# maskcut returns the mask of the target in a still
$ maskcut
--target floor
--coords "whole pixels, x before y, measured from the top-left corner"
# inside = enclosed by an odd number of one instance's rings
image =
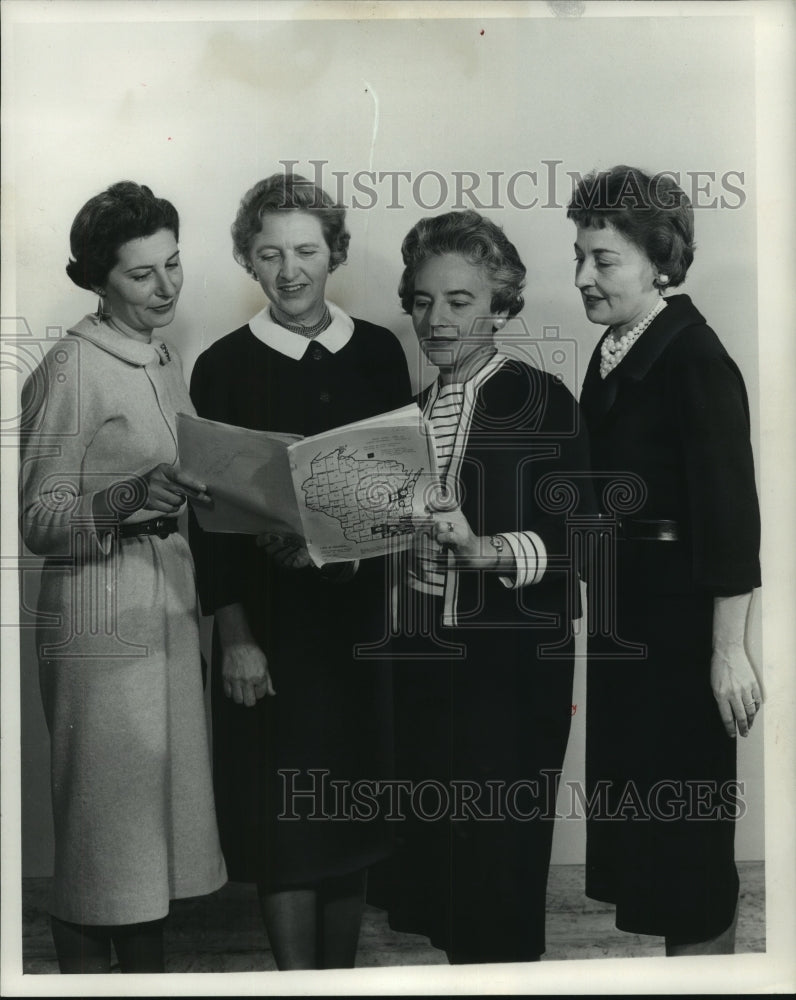
[[[166,933],[167,972],[226,972],[271,971],[276,969],[262,927],[253,886],[232,882],[210,897],[173,902]],[[551,867],[548,890],[547,947],[544,961],[588,958],[664,956],[662,939],[625,933],[615,930],[612,907],[587,899],[583,894],[583,865]],[[368,907],[361,932],[357,967],[442,964],[446,961],[444,953],[432,947],[424,937],[390,931],[384,912]],[[49,879],[23,879],[23,967],[26,974],[54,974],[58,972],[50,936],[46,907]],[[765,952],[765,883],[763,862],[738,863],[741,891],[736,952]]]

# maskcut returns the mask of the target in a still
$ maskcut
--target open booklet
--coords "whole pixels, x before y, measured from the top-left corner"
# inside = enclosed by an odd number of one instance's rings
[[[417,405],[412,405],[306,438],[285,434],[255,431],[180,413],[177,418],[180,468],[205,483],[213,503],[193,505],[197,520],[206,532],[267,533],[302,536],[315,565],[379,556],[409,546],[414,532],[429,521],[427,503],[437,494],[439,483],[433,436]]]

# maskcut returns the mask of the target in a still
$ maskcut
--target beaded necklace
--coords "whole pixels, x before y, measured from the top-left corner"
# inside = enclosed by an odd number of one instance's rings
[[[666,305],[665,299],[661,298],[647,315],[635,326],[618,340],[614,340],[611,330],[604,340],[601,346],[600,376],[604,379],[617,366],[636,341]]]
[[[321,333],[331,325],[332,319],[328,306],[325,306],[324,314],[319,322],[311,326],[304,326],[300,324],[291,323],[280,319],[274,314],[273,310],[269,308],[269,314],[272,321],[286,329],[308,339],[313,339]]]

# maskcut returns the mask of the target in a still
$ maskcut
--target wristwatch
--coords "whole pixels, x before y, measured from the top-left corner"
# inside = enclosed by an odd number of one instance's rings
[[[490,543],[495,549],[499,555],[502,553],[505,547],[505,542],[500,536],[496,535],[492,535],[490,538]]]

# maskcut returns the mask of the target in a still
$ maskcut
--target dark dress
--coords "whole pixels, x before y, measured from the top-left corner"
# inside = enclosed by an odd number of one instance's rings
[[[761,584],[758,556],[760,527],[750,439],[749,407],[741,373],[687,295],[670,296],[665,307],[605,381],[599,375],[599,345],[591,359],[580,400],[589,429],[595,482],[603,489],[609,481],[637,477],[634,519],[664,519],[678,522],[679,541],[617,540],[616,591],[590,586],[590,602],[613,600],[616,629],[590,638],[587,701],[587,785],[593,811],[587,825],[587,896],[616,904],[616,927],[626,931],[662,935],[683,943],[706,940],[727,928],[732,920],[739,886],[734,861],[734,816],[737,803],[735,743],[724,730],[710,684],[714,597],[744,594]],[[620,656],[619,642],[645,645],[644,655]]]
[[[218,635],[214,634],[211,676],[215,792],[222,846],[231,880],[258,882],[262,889],[294,887],[359,870],[386,853],[389,843],[384,822],[347,822],[347,805],[330,782],[384,778],[391,768],[391,677],[385,660],[354,660],[354,644],[378,640],[385,631],[384,559],[363,560],[351,581],[337,584],[315,568],[280,570],[257,548],[254,536],[205,534],[192,524],[192,533],[203,611],[207,614],[232,603],[242,603],[255,637],[265,651],[276,693],[248,709],[223,696]],[[310,435],[405,405],[412,400],[406,362],[401,346],[389,330],[355,319],[352,339],[334,354],[315,341],[297,361],[257,340],[247,324],[216,342],[198,358],[191,381],[191,393],[198,415],[252,429]]]
[[[555,793],[570,729],[573,672],[572,619],[578,617],[577,574],[569,545],[566,506],[557,506],[540,486],[546,475],[587,484],[588,447],[579,424],[577,404],[567,389],[547,374],[505,357],[484,383],[467,391],[473,407],[462,419],[469,427],[459,466],[455,454],[447,477],[450,487],[458,480],[463,511],[475,533],[533,532],[544,541],[549,564],[540,582],[516,589],[505,587],[495,573],[471,570],[449,572],[444,599],[403,588],[395,646],[397,777],[413,788],[396,823],[396,856],[376,873],[371,899],[386,905],[393,929],[425,934],[455,962],[528,961],[545,951],[545,896],[555,814]],[[411,622],[434,620],[433,637]]]

